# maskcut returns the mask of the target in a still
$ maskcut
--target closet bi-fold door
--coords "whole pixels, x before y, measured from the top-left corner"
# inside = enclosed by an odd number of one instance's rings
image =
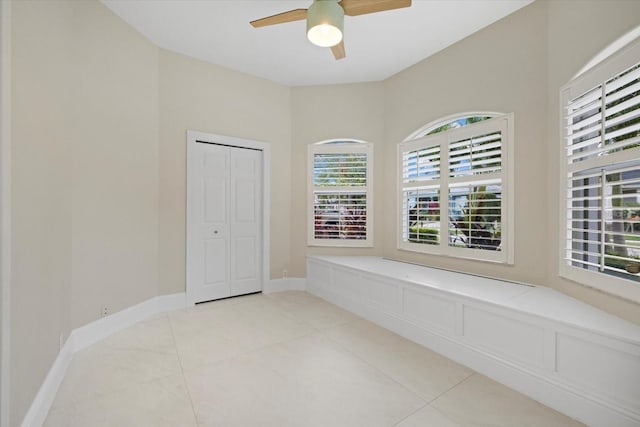
[[[188,171],[188,193],[187,208],[188,224],[187,251],[188,287],[194,291],[194,302],[202,302],[260,291],[262,287],[261,276],[262,264],[262,151],[201,142],[196,142],[189,148]]]

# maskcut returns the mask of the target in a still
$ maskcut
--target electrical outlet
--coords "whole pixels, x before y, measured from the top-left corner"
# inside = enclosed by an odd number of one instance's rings
[[[285,268],[282,272],[282,278],[286,279],[288,276],[288,272]]]
[[[107,306],[103,304],[102,306],[101,304],[101,313],[100,311],[101,317],[109,316],[109,310]]]

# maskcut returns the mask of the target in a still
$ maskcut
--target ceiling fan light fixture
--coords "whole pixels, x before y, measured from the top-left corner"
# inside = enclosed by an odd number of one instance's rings
[[[338,0],[316,0],[309,8],[307,12],[307,36],[310,42],[318,46],[325,47],[331,47],[340,43],[343,37],[344,19],[344,9],[338,4]]]

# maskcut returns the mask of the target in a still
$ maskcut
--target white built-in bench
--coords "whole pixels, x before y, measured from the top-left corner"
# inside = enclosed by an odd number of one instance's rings
[[[338,305],[467,366],[589,425],[596,426],[640,426],[640,327],[548,288],[507,282],[374,257],[311,256],[307,260],[307,291]]]

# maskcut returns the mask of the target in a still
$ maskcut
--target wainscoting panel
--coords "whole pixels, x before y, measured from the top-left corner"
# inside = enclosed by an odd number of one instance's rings
[[[431,330],[437,333],[441,333],[447,336],[452,336],[455,334],[456,312],[456,304],[454,300],[441,297],[425,291],[415,289],[412,287],[406,287],[402,289],[402,296],[403,312],[407,318],[418,325]]]
[[[551,289],[484,278],[375,257],[312,256],[307,259],[307,291],[351,311],[494,379],[584,423],[594,426],[640,427],[640,327],[615,317]]]
[[[463,310],[463,329],[464,341],[476,347],[484,349],[501,357],[518,362],[526,366],[544,367],[544,328],[535,324],[522,322],[511,317],[492,313],[486,310],[466,305]]]

